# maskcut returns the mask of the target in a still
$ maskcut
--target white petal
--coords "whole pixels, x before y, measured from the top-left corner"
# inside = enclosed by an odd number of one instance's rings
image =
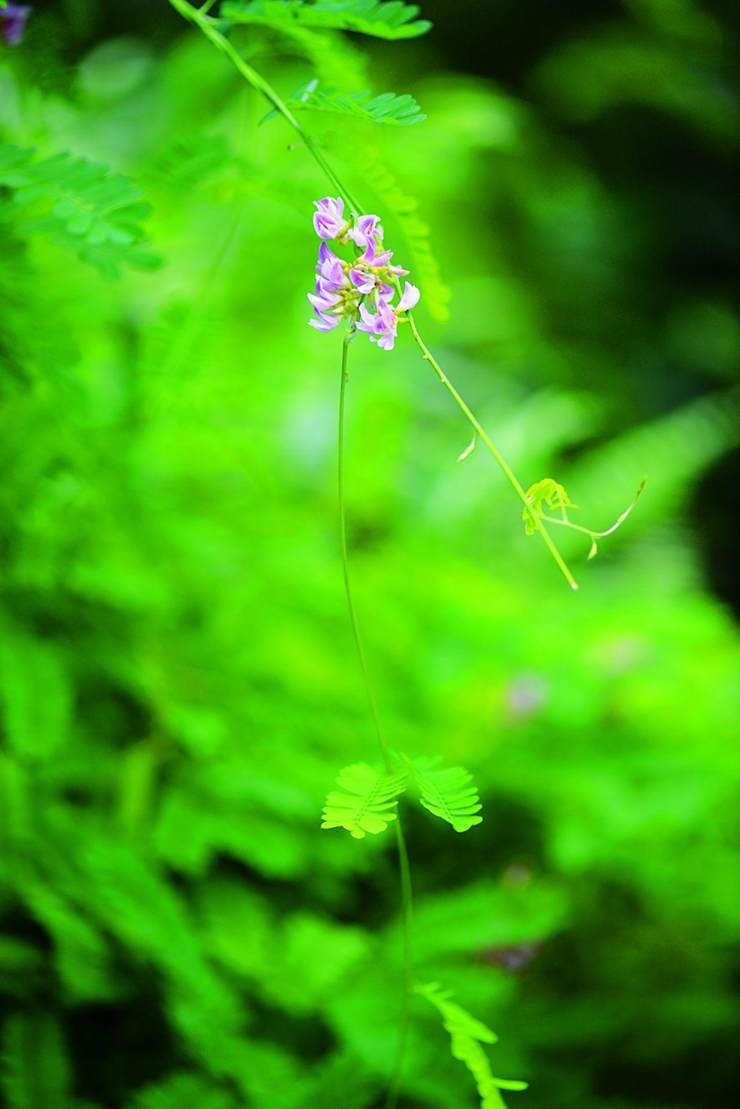
[[[419,289],[409,282],[405,282],[404,290],[397,307],[397,311],[404,311],[414,308],[419,301],[420,297],[420,293]]]

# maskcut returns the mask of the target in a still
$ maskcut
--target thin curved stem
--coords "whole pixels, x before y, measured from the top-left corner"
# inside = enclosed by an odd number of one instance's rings
[[[347,542],[344,474],[346,394],[348,381],[348,356],[350,344],[356,333],[352,327],[343,339],[338,412],[337,452],[337,473],[338,507],[342,569],[346,601],[356,651],[383,761],[386,771],[391,772],[393,768],[390,751],[382,724],[370,675],[352,591]],[[404,984],[398,1041],[386,1101],[386,1109],[395,1109],[402,1075],[410,1021],[410,1006],[413,983],[412,924],[413,900],[409,860],[400,815],[394,822],[398,857],[401,891],[404,975]]]
[[[214,46],[224,54],[248,83],[265,98],[299,135],[307,150],[332,185],[347,202],[354,217],[363,210],[317,145],[276,91],[238,52],[218,28],[217,21],[208,15],[211,5],[210,0],[199,10],[185,0],[169,0],[170,4],[186,19],[195,24]],[[370,676],[352,592],[347,549],[344,495],[344,431],[348,349],[355,332],[353,327],[343,342],[338,425],[338,483],[341,548],[345,593],[356,651],[384,765],[389,771],[392,767],[390,751],[384,732]],[[409,861],[401,822],[399,817],[395,823],[401,889],[404,963],[404,992],[398,1043],[386,1100],[386,1109],[396,1109],[410,1021],[410,1004],[413,982],[412,934],[413,902]],[[459,393],[448,379],[422,339],[413,320],[409,317],[414,338],[422,353],[495,459],[531,516],[534,524],[572,589],[579,587],[543,524],[531,510],[524,490],[508,464]]]
[[[341,376],[339,396],[337,450],[337,476],[338,506],[343,577],[346,602],[357,656],[383,762],[387,772],[392,772],[392,763],[389,749],[380,717],[374,690],[370,676],[363,642],[353,598],[349,568],[347,541],[345,499],[344,492],[344,438],[346,395],[346,387],[349,379],[347,368],[349,346],[356,333],[353,328],[345,337],[342,348]]]
[[[306,132],[294,114],[272,86],[242,57],[229,40],[219,31],[214,19],[201,10],[195,8],[186,0],[168,0],[171,4],[183,17],[197,26],[215,47],[225,54],[238,71],[254,89],[264,95],[278,113],[282,115],[298,134],[311,155],[339,193],[345,197],[354,215],[358,215],[361,209],[322,153],[312,136]]]
[[[571,588],[576,591],[579,587],[569,568],[540,518],[532,509],[523,487],[508,463],[491,439],[475,415],[445,373],[426,345],[417,328],[413,316],[409,312],[408,317],[414,339],[421,352],[424,359],[429,362],[440,380],[475,431],[494,458],[508,480],[527,511],[534,526],[542,537],[547,547]]]
[[[563,526],[586,535],[592,539],[607,537],[616,531],[633,511],[644,489],[646,482],[643,478],[632,501],[609,528],[599,531],[574,523],[565,515],[562,520],[544,513],[540,513],[540,519],[559,526]]]
[[[604,531],[594,531],[584,526],[576,524],[568,519],[561,519],[542,513],[540,518],[548,523],[565,527],[569,529],[586,535],[591,538],[602,538],[611,534],[618,528],[619,524],[616,524]]]
[[[190,5],[187,0],[169,0],[172,6],[185,18],[194,23],[219,50],[224,53],[249,84],[263,95],[296,131],[311,155],[340,195],[346,199],[354,216],[361,212],[361,206],[342,182],[310,134],[306,132],[294,114],[268,82],[251,66],[245,61],[231,43],[218,29],[215,20]],[[511,484],[519,498],[530,513],[534,528],[540,535],[571,588],[577,591],[578,585],[546,528],[537,515],[532,512],[523,488],[503,456],[490,439],[466,403],[443,372],[421,337],[414,321],[409,314],[413,334],[425,360],[430,362],[438,376],[468,420],[480,436]]]

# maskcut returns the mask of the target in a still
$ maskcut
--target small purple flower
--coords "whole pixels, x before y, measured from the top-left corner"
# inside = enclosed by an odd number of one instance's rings
[[[393,255],[392,250],[387,250],[378,252],[378,242],[373,238],[366,246],[364,253],[357,261],[361,264],[376,268],[382,268],[388,265]]]
[[[354,268],[349,271],[349,277],[353,284],[361,294],[366,295],[372,292],[376,288],[374,276],[358,268]]]
[[[360,296],[350,283],[341,260],[322,242],[319,251],[315,291],[306,295],[314,309],[314,318],[308,321],[311,326],[322,331],[332,330],[339,324],[341,319],[350,316],[355,309]]]
[[[306,295],[314,310],[314,317],[307,322],[317,330],[328,331],[337,327],[342,320],[348,321],[352,327],[364,332],[383,350],[393,350],[402,314],[414,308],[420,299],[419,289],[407,281],[396,305],[392,303],[400,288],[398,278],[407,274],[408,270],[390,264],[394,252],[382,249],[383,230],[377,215],[364,215],[346,221],[344,217],[344,204],[341,198],[326,197],[315,202],[314,228],[322,239],[318,253],[315,291]],[[327,246],[328,239],[336,239],[345,244],[352,242],[363,251],[354,261],[345,261]]]
[[[318,330],[326,332],[331,330],[338,326],[340,322],[340,317],[317,311],[315,318],[309,319],[308,324]]]
[[[324,281],[339,287],[344,284],[345,278],[345,272],[340,259],[331,250],[325,242],[322,242],[319,248],[318,262],[316,267],[316,271]]]
[[[533,943],[522,943],[513,945],[497,947],[493,946],[485,949],[481,953],[482,957],[486,962],[499,965],[510,972],[515,972],[521,970],[529,964],[538,952],[539,944]]]
[[[360,320],[357,325],[358,330],[368,333],[372,342],[377,342],[379,347],[384,350],[389,350],[393,349],[397,333],[397,316],[393,308],[385,300],[380,300],[375,314],[371,313],[364,304],[360,306]]]
[[[356,225],[348,231],[348,236],[357,245],[363,248],[374,247],[383,240],[383,230],[380,224],[380,218],[376,215],[363,215],[358,218]]]
[[[338,326],[342,312],[342,298],[339,291],[339,287],[318,275],[316,282],[315,293],[306,294],[314,309],[315,318],[308,320],[310,326],[322,331],[328,331]]]
[[[309,300],[318,313],[329,312],[339,304],[340,298],[332,287],[320,277],[317,280],[314,294],[307,294]]]
[[[506,691],[506,698],[510,712],[514,717],[525,718],[534,715],[546,704],[549,694],[549,687],[547,681],[541,676],[535,673],[523,673],[514,678]]]
[[[341,237],[347,226],[347,222],[344,217],[344,201],[340,198],[325,197],[313,203],[317,210],[314,214],[313,219],[314,228],[318,236],[325,240],[337,239]]]
[[[27,5],[20,5],[9,3],[6,8],[0,9],[0,32],[9,46],[15,46],[21,43],[25,31],[26,23],[31,11],[31,7]]]

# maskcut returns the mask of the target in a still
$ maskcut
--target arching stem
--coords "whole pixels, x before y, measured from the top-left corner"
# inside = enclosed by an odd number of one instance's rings
[[[169,0],[172,6],[185,18],[196,25],[219,50],[226,55],[238,71],[253,88],[261,93],[298,134],[312,157],[335,189],[348,202],[352,215],[357,216],[363,209],[339,178],[313,138],[304,128],[273,87],[243,58],[219,29],[214,19],[184,0]],[[530,509],[524,489],[504,458],[492,442],[463,399],[443,372],[423,341],[413,320],[411,320],[413,335],[425,359],[430,362],[438,376],[468,420],[475,429],[503,471],[526,509]],[[577,591],[578,585],[543,523],[534,513],[530,512],[534,528],[540,535],[571,588]]]
[[[226,56],[249,85],[261,94],[298,134],[307,150],[338,194],[347,201],[352,215],[356,217],[363,209],[341,180],[317,144],[276,91],[239,53],[219,29],[217,22],[208,14],[213,0],[208,0],[199,11],[186,0],[168,0],[181,16],[195,24],[214,46]],[[341,548],[345,593],[355,647],[384,765],[388,771],[392,769],[392,759],[383,729],[371,680],[352,594],[347,548],[344,494],[344,428],[348,349],[355,332],[351,329],[343,342],[338,425],[338,484]],[[404,990],[398,1043],[386,1100],[386,1109],[395,1109],[401,1081],[410,1020],[410,1005],[413,981],[412,936],[412,891],[408,856],[401,822],[399,817],[395,822],[402,904],[404,976]],[[579,588],[542,521],[531,511],[523,488],[508,464],[426,346],[413,320],[409,317],[414,338],[424,357],[497,462],[532,518],[533,523],[572,589]]]
[[[229,40],[219,30],[214,20],[205,12],[194,7],[186,0],[169,0],[173,7],[186,19],[196,25],[215,47],[223,53],[252,87],[263,95],[278,113],[283,116],[298,134],[312,156],[337,191],[347,200],[353,215],[359,214],[360,209],[349,191],[326,159],[311,135],[306,132],[294,114],[271,85],[242,57]]]
[[[578,590],[578,585],[555,543],[550,536],[539,515],[532,510],[524,489],[508,463],[491,439],[475,415],[445,373],[426,345],[417,328],[413,317],[409,312],[408,317],[414,339],[421,352],[424,359],[429,362],[440,380],[501,469],[529,514],[534,526],[542,537],[547,547],[572,590]]]

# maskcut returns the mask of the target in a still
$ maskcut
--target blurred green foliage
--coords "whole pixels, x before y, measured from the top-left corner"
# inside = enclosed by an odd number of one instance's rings
[[[106,1106],[137,1109],[355,1107],[377,1105],[393,1056],[400,999],[397,880],[390,842],[319,831],[320,805],[340,766],[371,757],[373,741],[343,608],[334,489],[338,341],[306,327],[315,246],[309,211],[326,186],[291,134],[204,40],[160,11],[125,36],[95,38],[95,4],[71,3],[35,12],[22,48],[0,52],[0,691],[0,1001],[3,1097],[9,1109]],[[738,322],[727,294],[655,277],[655,227],[639,191],[612,189],[575,137],[563,142],[556,116],[599,124],[623,102],[724,151],[736,141],[737,92],[726,84],[726,25],[697,4],[632,2],[553,49],[532,71],[539,99],[433,66],[428,43],[367,47],[320,32],[284,38],[257,26],[239,29],[236,40],[288,96],[316,73],[340,90],[414,93],[428,122],[399,129],[317,112],[311,127],[370,207],[383,213],[387,238],[423,290],[419,313],[442,361],[528,483],[552,472],[595,526],[613,521],[646,473],[649,487],[629,521],[586,568],[582,538],[562,538],[583,585],[574,597],[520,521],[520,507],[480,449],[457,465],[469,433],[409,341],[390,354],[357,344],[352,352],[348,462],[352,557],[371,659],[391,740],[413,757],[439,755],[475,770],[485,821],[461,838],[419,811],[406,821],[416,894],[415,945],[419,980],[439,980],[500,1035],[493,1071],[527,1077],[531,1089],[509,1099],[530,1109],[731,1106],[740,897],[738,866],[738,634],[729,612],[706,590],[689,501],[698,480],[736,445]],[[416,999],[403,1105],[453,1107],[476,1103],[429,1005]],[[661,325],[648,308],[664,297]]]

